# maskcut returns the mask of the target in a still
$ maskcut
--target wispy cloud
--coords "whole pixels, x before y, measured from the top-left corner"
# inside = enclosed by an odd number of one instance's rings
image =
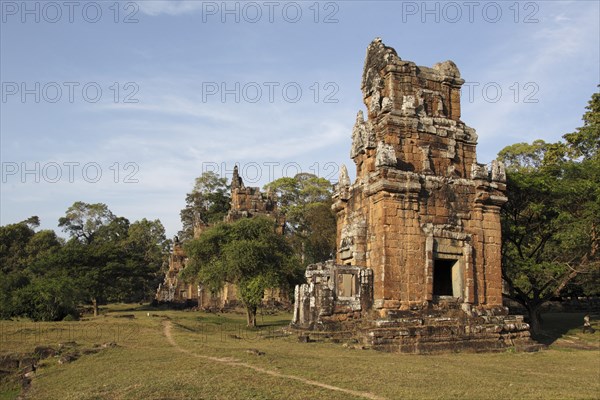
[[[512,38],[507,38],[504,49],[495,49],[496,52],[504,54],[502,62],[480,72],[477,78],[478,83],[476,100],[469,103],[463,90],[462,103],[466,122],[477,129],[480,136],[479,152],[485,161],[495,155],[487,151],[489,144],[493,144],[494,153],[500,148],[516,141],[530,141],[543,136],[550,140],[557,140],[579,121],[558,120],[557,108],[572,106],[573,100],[569,97],[573,87],[580,86],[583,74],[597,68],[598,50],[590,52],[590,41],[598,40],[598,4],[589,3],[590,12],[582,13],[576,8],[571,9],[555,6],[548,2],[543,5],[544,14],[539,23],[529,27],[529,30],[515,31]],[[502,90],[502,96],[497,102],[487,101],[482,94],[482,86],[489,82],[498,83]],[[562,74],[562,78],[557,81],[556,74]],[[578,64],[573,66],[573,60],[578,60]],[[494,89],[489,92],[494,96]]]
[[[201,8],[204,2],[200,1],[190,1],[184,0],[180,1],[176,0],[144,0],[138,2],[140,11],[151,16],[156,16],[161,14],[174,15],[178,15],[195,12]]]
[[[138,111],[156,114],[161,114],[178,117],[184,116],[202,119],[209,119],[215,122],[222,123],[232,122],[236,119],[233,115],[223,110],[223,107],[214,107],[209,104],[191,100],[182,96],[166,95],[141,103],[106,103],[103,108],[105,109],[121,111]],[[101,110],[102,108],[96,106],[95,110]]]

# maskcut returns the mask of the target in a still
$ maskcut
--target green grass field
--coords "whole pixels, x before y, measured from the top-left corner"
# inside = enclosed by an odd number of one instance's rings
[[[124,305],[114,305],[104,315],[78,322],[36,323],[21,321],[0,321],[0,353],[31,352],[37,344],[57,347],[58,343],[75,342],[82,353],[96,344],[115,342],[118,346],[104,349],[94,354],[86,354],[71,363],[59,365],[57,356],[42,361],[24,397],[32,399],[346,399],[363,398],[412,399],[600,399],[600,328],[594,335],[582,335],[578,324],[583,314],[561,314],[547,315],[549,349],[538,353],[516,353],[421,355],[388,354],[369,350],[361,350],[335,343],[299,343],[296,337],[282,335],[280,329],[290,321],[289,313],[259,317],[260,330],[246,330],[244,315],[177,311],[155,311]],[[21,391],[18,382],[5,379],[0,386],[0,399],[15,399]]]

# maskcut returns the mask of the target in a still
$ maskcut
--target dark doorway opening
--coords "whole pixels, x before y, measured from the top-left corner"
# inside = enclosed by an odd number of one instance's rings
[[[457,260],[439,259],[434,260],[433,283],[433,296],[454,296],[453,289],[453,268]]]

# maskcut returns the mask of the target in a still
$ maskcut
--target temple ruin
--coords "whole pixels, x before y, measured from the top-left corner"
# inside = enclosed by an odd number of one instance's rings
[[[429,69],[401,59],[394,50],[376,39],[368,46],[361,86],[366,114],[359,110],[352,134],[351,156],[356,166],[356,180],[352,183],[345,167],[341,168],[339,181],[335,188],[333,209],[337,216],[337,260],[308,266],[306,273],[307,284],[297,286],[292,328],[311,336],[334,336],[340,332],[349,332],[364,344],[377,349],[408,352],[426,352],[465,349],[489,350],[530,343],[528,327],[521,316],[509,316],[502,300],[500,208],[507,201],[504,166],[496,160],[488,166],[476,163],[477,134],[460,119],[460,89],[464,82],[456,65],[451,61],[440,62]]]
[[[179,273],[185,266],[187,257],[181,243],[176,237],[169,259],[169,267],[163,283],[159,285],[155,298],[158,302],[169,303],[184,306],[196,306],[203,309],[223,309],[237,305],[239,301],[236,285],[226,284],[219,293],[212,293],[204,287],[201,282],[186,282],[180,278]],[[246,187],[236,165],[233,171],[231,190],[231,207],[224,219],[225,222],[231,222],[244,218],[249,218],[259,215],[269,216],[277,222],[276,230],[282,234],[285,221],[282,215],[278,212],[276,199],[270,192],[264,193],[257,187]],[[268,304],[281,303],[288,304],[287,297],[279,288],[265,290],[264,302]],[[198,238],[208,226],[197,222],[194,226],[194,238]]]

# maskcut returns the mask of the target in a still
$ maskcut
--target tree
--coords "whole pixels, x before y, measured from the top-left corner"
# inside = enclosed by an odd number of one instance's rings
[[[286,177],[278,179],[266,185],[265,189],[277,194],[279,210],[286,216],[285,232],[291,244],[300,258],[303,265],[306,265],[331,258],[335,251],[336,229],[335,216],[331,210],[332,184],[326,179],[318,177],[312,174],[304,173],[297,175],[293,178]]]
[[[18,290],[29,285],[30,284],[30,280],[27,274],[21,271],[15,271],[8,273],[9,272],[0,271],[0,318],[7,319],[17,316],[19,316],[17,308],[19,304],[14,301],[14,293]]]
[[[35,234],[35,231],[25,222],[19,223],[0,227],[0,270],[5,273],[24,270],[27,264],[26,262],[28,255],[26,246]]]
[[[600,93],[594,93],[591,99],[586,107],[586,111],[583,116],[584,126],[577,128],[575,132],[564,135],[564,138],[569,146],[571,157],[575,158],[579,157],[583,157],[587,159],[591,159],[598,156],[600,148]]]
[[[60,249],[64,243],[64,239],[58,237],[54,231],[50,230],[42,230],[34,234],[27,243],[25,247],[25,252],[27,255],[28,262],[32,262],[37,259],[46,257],[60,250]]]
[[[330,259],[334,257],[336,248],[336,240],[337,236],[336,219],[331,207],[331,201],[327,202],[320,202],[307,204],[303,211],[303,221],[306,227],[303,231],[305,234],[301,237],[304,241],[303,264],[306,265]]]
[[[203,173],[200,177],[196,178],[194,187],[192,191],[186,195],[186,206],[180,213],[183,229],[179,233],[180,239],[184,241],[194,237],[194,227],[199,224],[206,225],[222,221],[229,209],[230,205],[229,189],[226,178],[222,178],[212,171],[208,171]]]
[[[139,301],[149,298],[156,286],[160,269],[168,254],[169,242],[165,236],[165,230],[159,220],[151,221],[144,219],[131,223],[124,217],[114,217],[110,222],[97,228],[90,243],[82,242],[76,239],[71,240],[66,247],[67,259],[64,265],[69,265],[83,292],[92,301],[94,315],[98,315],[98,304],[102,301]]]
[[[90,204],[84,202],[78,201],[68,208],[65,216],[59,219],[59,227],[63,227],[63,231],[68,232],[71,236],[83,241],[88,244],[92,242],[97,231],[103,226],[111,222],[115,217],[105,204],[100,203]]]
[[[584,117],[584,126],[573,133],[564,136],[565,141],[552,144],[536,141],[532,145],[520,144],[507,147],[499,153],[499,159],[507,161],[507,192],[509,200],[502,211],[504,276],[510,295],[527,309],[533,333],[539,333],[542,325],[541,305],[553,297],[559,296],[565,289],[573,290],[573,284],[585,285],[599,272],[600,222],[600,158],[598,154],[598,117],[600,97],[595,93]]]
[[[152,296],[161,279],[160,270],[167,261],[171,241],[165,238],[165,230],[159,219],[152,221],[145,219],[130,224],[128,231],[128,236],[122,243],[127,259],[124,274],[128,284],[119,288],[120,301],[132,301],[147,300]]]
[[[106,294],[106,290],[110,285],[114,284],[120,263],[125,258],[114,245],[115,241],[125,236],[130,222],[124,218],[117,218],[104,203],[90,204],[78,201],[67,209],[65,216],[59,219],[59,226],[73,238],[67,245],[65,251],[68,261],[66,265],[77,278],[79,287],[88,295],[93,307],[94,316],[98,316],[98,303]]]
[[[76,316],[77,294],[77,289],[72,279],[65,275],[59,276],[36,276],[32,278],[28,285],[22,286],[13,291],[12,295],[13,307],[13,314],[30,318],[35,321],[55,321],[64,319],[67,315]]]
[[[292,250],[283,237],[275,232],[275,221],[266,217],[258,216],[253,218],[239,220],[230,224],[222,223],[208,229],[197,239],[190,241],[184,246],[189,259],[182,275],[184,279],[201,281],[214,293],[219,292],[227,282],[236,285],[242,301],[247,310],[247,325],[255,328],[257,307],[261,304],[265,289],[282,286],[297,275],[298,264]]]
[[[544,157],[549,145],[544,140],[538,139],[529,144],[525,142],[517,143],[506,147],[498,153],[498,159],[502,160],[508,170],[533,170],[539,168],[543,161]]]
[[[66,212],[65,217],[60,218],[59,223],[72,237],[64,250],[65,264],[77,280],[78,285],[91,301],[94,309],[94,315],[98,315],[98,301],[137,301],[147,298],[153,290],[160,269],[168,251],[169,242],[166,240],[164,228],[159,220],[151,221],[144,219],[131,224],[126,218],[115,216],[104,203],[90,204],[76,201]]]
[[[2,265],[0,272],[0,318],[27,317],[36,320],[59,320],[70,314],[74,316],[77,300],[72,277],[68,276],[64,271],[61,264],[54,262],[63,247],[63,240],[57,237],[54,231],[46,230],[35,232],[34,228],[39,227],[39,218],[32,217],[19,223],[0,227],[0,261]]]

